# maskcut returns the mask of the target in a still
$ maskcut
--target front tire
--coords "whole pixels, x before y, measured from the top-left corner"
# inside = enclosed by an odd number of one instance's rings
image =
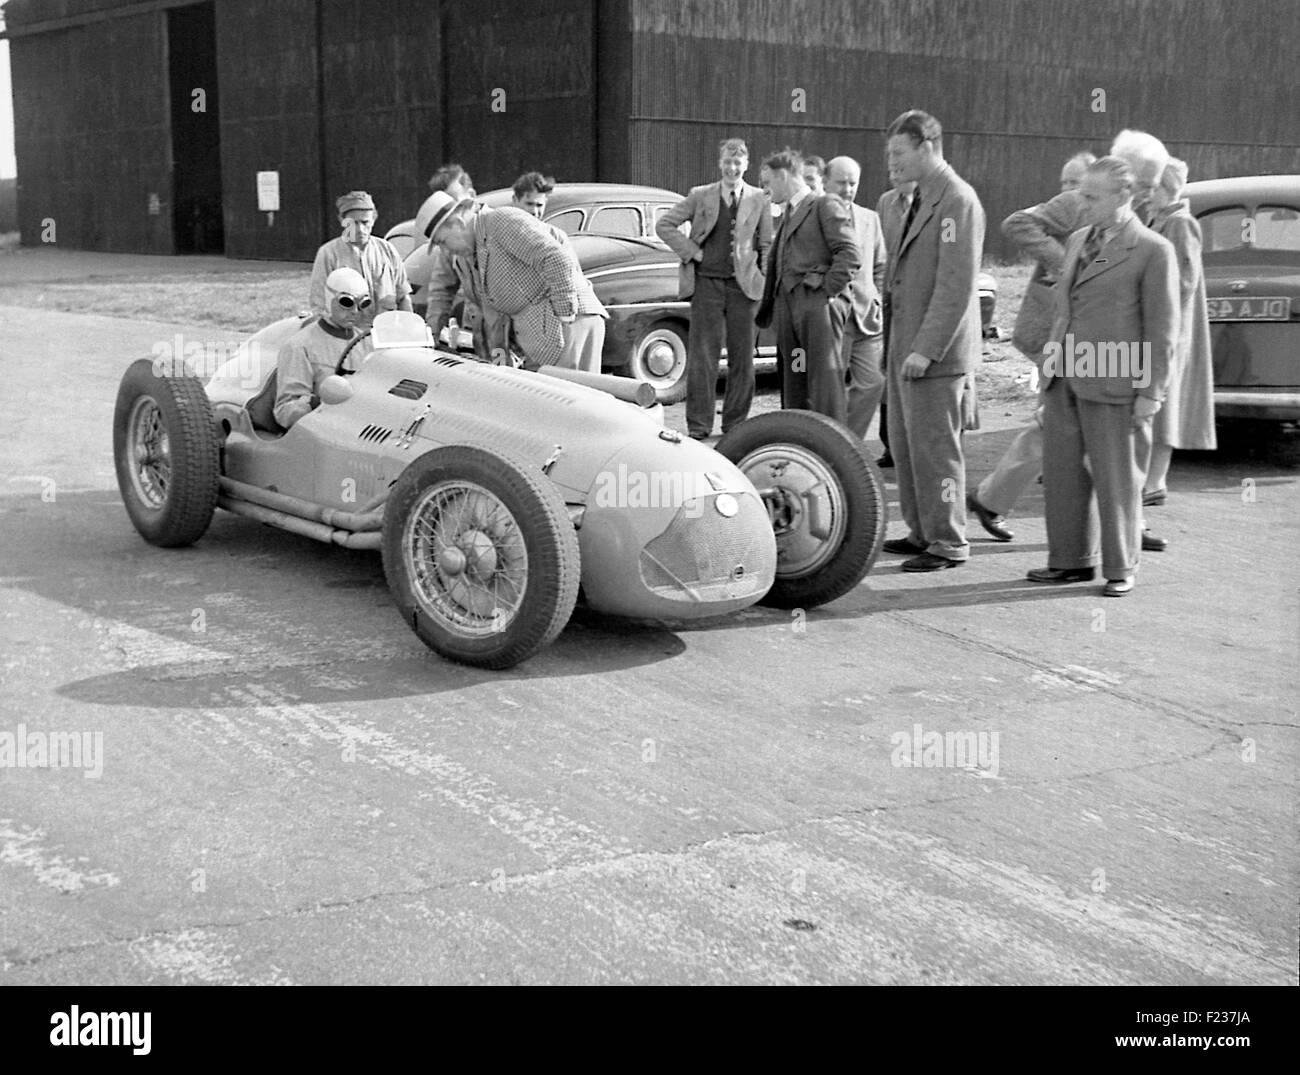
[[[773,522],[778,551],[776,579],[761,603],[781,608],[809,608],[828,603],[855,588],[874,563],[884,539],[887,518],[884,485],[861,440],[835,421],[814,412],[791,410],[760,415],[735,427],[720,440],[715,449],[742,470],[763,497]]]
[[[575,605],[580,579],[580,557],[577,535],[560,494],[545,476],[524,461],[478,447],[458,445],[434,449],[407,467],[395,484],[385,507],[382,548],[385,577],[403,618],[429,647],[449,660],[492,670],[516,666],[552,642],[566,625]]]
[[[193,376],[157,376],[149,359],[139,359],[128,368],[121,382],[115,406],[113,430],[115,465],[119,488],[128,514],[139,533],[150,543],[162,547],[180,547],[194,543],[206,532],[216,508],[220,471],[220,443],[211,406],[201,381]]]
[[[655,388],[658,401],[666,406],[679,402],[687,396],[687,330],[676,322],[660,321],[647,328],[637,339],[632,348],[626,372],[629,377],[643,381]]]

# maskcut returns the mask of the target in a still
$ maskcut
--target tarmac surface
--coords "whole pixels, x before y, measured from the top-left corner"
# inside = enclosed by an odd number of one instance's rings
[[[975,527],[970,564],[930,576],[905,576],[887,555],[853,593],[802,618],[764,607],[691,628],[625,623],[580,610],[556,644],[516,670],[494,674],[445,663],[426,649],[394,612],[377,555],[325,546],[221,512],[196,547],[167,551],[144,544],[129,523],[116,488],[111,448],[112,406],[122,370],[158,342],[211,330],[0,306],[0,437],[0,748],[32,733],[89,735],[82,768],[0,767],[0,984],[232,983],[1297,983],[1297,603],[1297,438],[1256,432],[1215,452],[1176,456],[1169,504],[1150,513],[1172,550],[1145,559],[1132,597],[1103,601],[1099,585],[1035,587],[1024,572],[1047,563],[1040,492],[1021,505],[1013,544],[988,541]],[[1015,431],[991,425],[968,440],[971,477],[988,471]]]

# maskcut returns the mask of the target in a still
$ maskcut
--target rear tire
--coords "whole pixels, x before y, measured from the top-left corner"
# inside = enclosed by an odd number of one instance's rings
[[[455,445],[432,450],[405,469],[386,503],[382,542],[383,564],[390,590],[405,621],[432,650],[451,660],[491,670],[516,666],[552,642],[567,624],[576,600],[580,579],[580,556],[577,535],[560,493],[538,469],[517,458],[473,446]]]
[[[121,382],[115,406],[113,430],[115,465],[120,492],[132,523],[148,543],[163,547],[180,547],[194,543],[206,532],[216,507],[220,472],[220,443],[211,406],[201,381],[193,376],[158,376],[150,359],[139,359],[128,368]]]
[[[827,603],[854,589],[874,564],[884,539],[887,512],[883,483],[861,440],[835,421],[810,411],[788,410],[757,416],[732,429],[718,443],[715,449],[739,467],[760,492],[772,518],[778,551],[776,579],[761,603],[781,608],[810,608]]]

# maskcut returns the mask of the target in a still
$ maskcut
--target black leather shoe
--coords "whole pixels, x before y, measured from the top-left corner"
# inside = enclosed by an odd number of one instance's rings
[[[968,493],[966,499],[967,507],[969,511],[976,515],[982,527],[992,536],[999,541],[1008,542],[1014,539],[1014,533],[1005,526],[1003,518],[980,503],[972,493]]]
[[[1095,576],[1095,569],[1090,567],[1074,569],[1056,569],[1048,568],[1031,569],[1026,576],[1029,581],[1038,583],[1057,584],[1092,581]]]
[[[876,465],[881,468],[894,468],[895,464],[891,454],[888,451],[877,460]]]
[[[922,552],[919,556],[902,562],[902,570],[910,572],[930,572],[960,566],[964,561],[953,560],[926,552]]]
[[[882,546],[882,551],[892,554],[905,555],[914,555],[927,552],[925,547],[916,544],[907,538],[885,541]]]
[[[1169,543],[1166,538],[1160,537],[1147,530],[1143,530],[1142,536],[1141,547],[1143,551],[1158,551],[1162,552],[1167,550]]]
[[[1133,591],[1133,581],[1130,579],[1123,579],[1119,580],[1107,580],[1102,594],[1107,597],[1121,597],[1126,596]]]
[[[691,432],[687,435],[692,439],[699,441],[705,441],[712,435],[708,433]]]

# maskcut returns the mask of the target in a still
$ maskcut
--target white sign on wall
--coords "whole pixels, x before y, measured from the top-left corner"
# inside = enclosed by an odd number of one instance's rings
[[[275,212],[280,210],[280,188],[278,171],[262,171],[257,173],[258,212]]]

